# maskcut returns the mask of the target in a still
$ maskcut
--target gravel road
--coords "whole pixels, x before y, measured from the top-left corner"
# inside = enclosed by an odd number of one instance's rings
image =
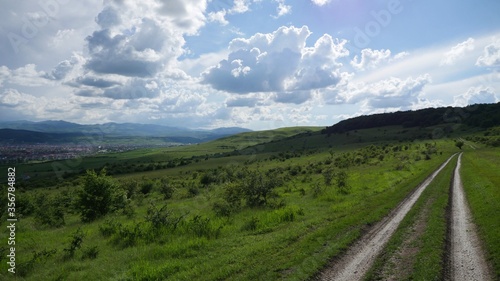
[[[348,249],[346,253],[318,275],[318,280],[352,281],[361,280],[372,265],[375,259],[397,228],[400,223],[425,189],[436,176],[448,163],[455,155],[453,155],[422,183],[415,189],[415,191],[402,201],[395,210],[392,211],[388,216],[378,223],[356,243]]]
[[[454,175],[452,191],[452,207],[450,227],[451,226],[450,242],[451,253],[449,253],[450,268],[449,277],[450,280],[464,281],[483,280],[493,280],[488,271],[487,263],[481,248],[474,224],[473,224],[470,210],[466,202],[460,175],[461,159],[462,154],[460,153]]]

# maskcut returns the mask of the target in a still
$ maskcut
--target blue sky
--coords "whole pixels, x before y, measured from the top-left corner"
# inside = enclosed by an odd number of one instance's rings
[[[300,125],[328,126],[346,118],[363,114],[444,106],[463,106],[469,104],[499,102],[500,93],[500,2],[492,0],[475,1],[377,0],[149,0],[142,1],[92,0],[82,3],[65,0],[15,1],[0,0],[0,120],[63,120],[86,124],[113,122],[151,123],[194,128],[237,126],[258,130]]]

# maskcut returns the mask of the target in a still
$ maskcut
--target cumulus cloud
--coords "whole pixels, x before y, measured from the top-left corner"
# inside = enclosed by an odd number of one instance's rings
[[[9,88],[4,90],[0,96],[0,106],[12,107],[16,107],[24,105],[22,104],[34,103],[35,99],[36,99],[34,96],[22,93],[15,89],[14,89]]]
[[[254,2],[259,2],[256,0],[234,0],[233,6],[229,5],[228,1],[220,0],[212,0],[210,4],[214,7],[214,11],[208,13],[208,20],[211,22],[218,22],[222,25],[226,25],[230,23],[226,18],[227,15],[242,14],[250,11],[250,5]]]
[[[177,68],[177,58],[185,52],[183,48],[185,35],[194,35],[205,23],[206,0],[164,0],[126,1],[112,0],[106,2],[100,13],[95,18],[98,28],[85,39],[89,55],[78,62],[83,66],[78,77],[74,77],[64,84],[77,88],[75,95],[85,97],[104,97],[112,99],[136,99],[157,97],[162,91],[162,84],[165,78],[178,79],[190,79],[183,71]],[[46,77],[56,80],[62,79],[75,63],[71,61],[63,61]]]
[[[497,41],[491,44],[487,45],[484,49],[483,53],[477,60],[476,65],[479,66],[489,66],[487,67],[496,66],[500,66],[500,40],[497,40]]]
[[[277,10],[277,15],[273,17],[278,18],[280,17],[291,13],[292,12],[292,8],[290,5],[286,5],[285,2],[285,0],[275,0],[276,3],[277,1],[278,6],[276,10]]]
[[[48,81],[44,78],[47,74],[42,71],[38,71],[35,64],[26,64],[28,65],[14,69],[10,69],[5,66],[0,66],[0,87],[7,83],[11,85],[17,85],[21,86],[34,87],[46,85]]]
[[[467,40],[463,42],[458,44],[446,53],[444,54],[444,58],[441,60],[440,65],[452,65],[459,59],[465,56],[466,52],[473,51],[475,47],[474,42],[476,41],[472,38],[468,38]]]
[[[330,2],[332,1],[330,0],[311,0],[312,3],[318,6],[323,6],[329,3]]]
[[[361,51],[361,58],[356,54],[351,62],[351,64],[354,68],[359,71],[365,71],[363,70],[373,69],[382,64],[390,62],[401,59],[407,56],[409,54],[406,52],[402,52],[395,55],[391,57],[391,51],[383,49],[381,50],[373,50],[368,48]]]
[[[62,80],[67,77],[68,74],[72,72],[77,66],[82,65],[85,63],[85,58],[79,54],[74,53],[71,59],[62,61],[49,73],[44,73],[43,77],[50,80]]]
[[[431,82],[431,76],[427,74],[415,78],[409,77],[405,80],[394,77],[373,83],[368,84],[362,83],[347,83],[341,87],[323,91],[323,95],[326,102],[330,104],[340,104],[347,103],[352,104],[361,103],[366,107],[370,109],[389,108],[410,108],[421,101],[421,95],[425,86]]]
[[[208,20],[212,22],[218,22],[222,25],[224,26],[230,23],[225,19],[227,12],[226,10],[219,10],[221,11],[214,12],[210,12],[208,15]]]
[[[311,33],[306,25],[299,28],[293,27],[281,27],[272,33],[264,34],[258,33],[247,39],[239,38],[232,40],[229,48],[230,52],[227,59],[220,61],[218,65],[210,68],[203,75],[203,81],[216,89],[233,93],[244,94],[255,92],[278,92],[280,97],[285,97],[297,91],[309,90],[324,87],[338,83],[340,79],[340,70],[341,64],[336,60],[349,54],[345,46],[346,41],[334,40],[331,36],[326,34],[319,38],[312,47],[306,47],[306,41]],[[278,98],[283,101],[288,99]],[[299,93],[300,96],[307,96]]]
[[[498,100],[494,91],[493,88],[480,86],[481,87],[472,87],[468,89],[465,93],[454,97],[454,106],[464,106],[476,104],[492,103],[496,103]]]

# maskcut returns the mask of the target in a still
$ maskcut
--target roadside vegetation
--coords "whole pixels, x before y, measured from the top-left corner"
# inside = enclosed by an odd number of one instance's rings
[[[476,149],[464,153],[462,161],[462,179],[465,191],[475,224],[477,225],[480,237],[483,243],[483,247],[486,251],[488,260],[492,266],[493,275],[496,280],[500,280],[500,225],[498,217],[500,213],[500,176],[499,172],[500,162],[500,149],[496,148],[486,148],[480,150]]]

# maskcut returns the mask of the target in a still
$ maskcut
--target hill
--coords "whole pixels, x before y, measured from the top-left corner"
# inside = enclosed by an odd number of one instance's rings
[[[70,142],[75,139],[83,136],[83,133],[51,133],[37,132],[25,130],[5,129],[0,129],[0,143],[7,144],[36,144],[34,143],[43,144],[57,144]]]
[[[439,125],[460,123],[470,127],[489,128],[494,126],[500,124],[500,103],[494,104],[480,104],[463,107],[454,107],[430,108],[413,111],[402,111],[391,113],[386,113],[361,116],[344,120],[332,126],[326,128],[323,132],[327,134],[342,133],[355,130],[373,128],[387,126],[402,126],[406,128],[419,127],[429,127]]]
[[[106,142],[120,143],[127,139],[126,143],[130,143],[130,138],[137,138],[136,143],[140,142],[151,143],[150,138],[154,138],[153,143],[181,143],[183,144],[204,142],[239,133],[251,131],[247,129],[235,127],[227,128],[219,128],[211,130],[194,130],[186,128],[173,127],[151,124],[121,123],[109,123],[88,125],[84,125],[63,121],[44,121],[40,122],[22,121],[16,121],[12,122],[0,122],[0,129],[10,129],[10,133],[4,132],[0,137],[0,142],[35,143],[53,143],[76,142],[79,137],[98,137]]]

